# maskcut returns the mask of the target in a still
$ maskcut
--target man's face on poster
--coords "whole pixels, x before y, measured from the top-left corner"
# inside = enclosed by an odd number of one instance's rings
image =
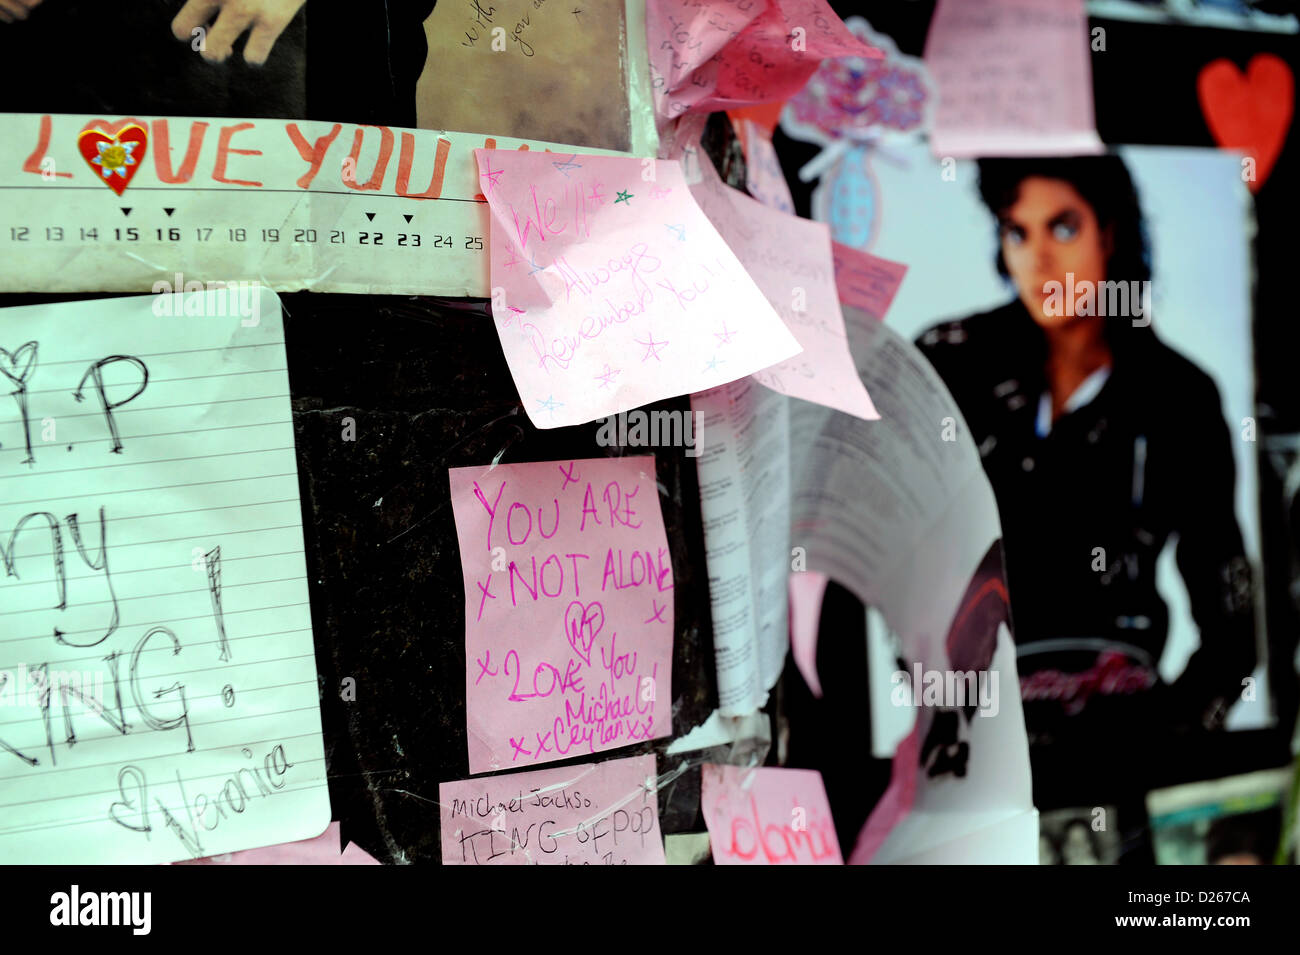
[[[1077,288],[1084,282],[1100,283],[1106,280],[1108,236],[1100,227],[1095,212],[1069,182],[1041,177],[1029,177],[1021,182],[1016,200],[1001,216],[999,231],[1002,255],[1022,302],[1036,323],[1045,328],[1061,326],[1076,321],[1074,296],[1066,295],[1062,308],[1049,310],[1044,305],[1049,294],[1043,290],[1048,282],[1055,282],[1067,288],[1067,273],[1072,273],[1073,286]]]

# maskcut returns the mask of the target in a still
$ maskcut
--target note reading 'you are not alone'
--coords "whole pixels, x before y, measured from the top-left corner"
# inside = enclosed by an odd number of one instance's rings
[[[662,399],[717,387],[796,355],[801,349],[737,258],[693,200],[677,161],[524,151],[476,149],[482,190],[490,206],[490,255],[494,318],[508,364],[528,416],[539,429],[584,423]]]
[[[646,755],[566,767],[442,783],[439,794],[443,865],[523,864],[568,865],[666,864],[659,822],[655,756]]]
[[[0,577],[0,709],[0,775],[3,779],[0,861],[74,864],[171,862],[316,837],[330,822],[281,309],[271,290],[245,285],[228,290],[32,306],[0,310],[0,381],[6,389],[0,409],[0,541],[6,573]]]
[[[673,617],[673,572],[659,503],[653,456],[457,468],[450,471],[450,487],[463,568],[466,599],[466,676],[469,765],[472,775],[601,752],[670,734]]]

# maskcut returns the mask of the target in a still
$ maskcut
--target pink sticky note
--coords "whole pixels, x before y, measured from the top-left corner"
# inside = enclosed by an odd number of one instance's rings
[[[670,734],[673,627],[673,575],[658,496],[653,456],[457,468],[450,471],[451,494],[464,574],[466,601],[466,689],[470,773],[475,774],[597,753]]]
[[[839,866],[843,862],[821,774],[814,770],[767,767],[751,768],[705,764],[702,769],[701,806],[709,833],[714,862],[720,865],[822,864]]]
[[[876,57],[882,53],[852,34],[824,0],[758,0],[742,12],[739,4],[714,0],[687,9],[675,0],[647,0],[647,32],[657,113],[661,120],[673,120],[685,112],[722,110],[786,99],[804,86],[823,58],[853,56]]]
[[[821,610],[824,596],[829,580],[826,574],[814,571],[801,571],[791,573],[788,581],[791,652],[797,667],[815,696],[819,698],[823,695],[816,667],[816,658]]]
[[[930,142],[935,155],[943,157],[1000,156],[1094,153],[1104,149],[1095,130],[1089,56],[1089,32],[1084,0],[939,0],[930,24],[924,59],[940,91]]]
[[[350,841],[338,860],[339,865],[382,865],[379,861],[363,849]]]
[[[746,187],[751,196],[771,208],[793,215],[795,210],[792,196],[771,140],[772,133],[753,120],[742,119],[733,121],[744,147],[746,162]]]
[[[908,269],[907,265],[889,260],[837,243],[832,244],[836,284],[840,302],[858,308],[878,320],[883,320]]]
[[[658,816],[655,756],[644,756],[445,783],[439,786],[443,865],[527,864],[564,865],[636,864],[665,865],[665,856]]]
[[[715,387],[797,354],[799,347],[729,248],[693,201],[677,162],[637,158],[477,149],[481,185],[491,208],[491,274],[495,318],[503,349],[528,416],[539,429],[580,424],[662,399]]]
[[[818,403],[871,421],[879,417],[853,362],[836,289],[829,228],[824,224],[773,210],[723,183],[706,161],[703,181],[691,188],[698,202],[751,275],[804,351],[799,355],[753,374],[754,380],[785,395]]]
[[[714,0],[689,7],[675,0],[646,0],[646,30],[656,117],[661,121],[675,119],[715,92],[719,70],[718,53],[766,9],[770,0],[753,0],[741,11],[741,5]]]
[[[851,33],[826,0],[773,0],[765,11],[746,26],[739,36],[723,47],[715,94],[696,105],[696,109],[723,110],[745,105],[786,99],[798,92],[808,81],[824,58],[855,56],[876,58],[884,54]]]
[[[187,861],[175,864],[201,865],[214,864],[239,865],[338,865],[340,856],[340,823],[334,820],[317,838],[280,844]]]

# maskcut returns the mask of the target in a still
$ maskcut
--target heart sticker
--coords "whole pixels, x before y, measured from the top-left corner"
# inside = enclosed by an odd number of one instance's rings
[[[82,131],[78,140],[79,151],[90,167],[103,182],[120,197],[139,169],[146,151],[148,135],[142,125],[130,124],[107,134],[99,129],[87,129]]]
[[[1244,75],[1232,62],[1225,59],[1213,60],[1201,70],[1197,82],[1198,98],[1210,132],[1220,146],[1241,150],[1255,162],[1255,177],[1247,182],[1252,192],[1257,192],[1269,175],[1282,149],[1293,115],[1294,77],[1286,61],[1272,54],[1259,54],[1252,58]]]

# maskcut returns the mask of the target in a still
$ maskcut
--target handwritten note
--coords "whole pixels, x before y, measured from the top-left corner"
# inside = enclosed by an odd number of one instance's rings
[[[674,0],[648,0],[645,13],[656,112],[661,122],[675,119],[687,112],[722,110],[789,98],[806,84],[824,57],[878,56],[882,54],[852,34],[824,0],[713,0],[688,6]]]
[[[715,865],[823,864],[840,866],[843,862],[821,774],[814,770],[790,769],[770,767],[752,768],[706,764],[702,771],[701,806],[709,832]]]
[[[935,155],[943,157],[1096,153],[1104,149],[1094,127],[1088,28],[1084,0],[940,0],[931,21],[924,59],[938,86],[940,95],[930,142]]]
[[[906,265],[876,256],[864,251],[833,242],[832,250],[837,291],[841,304],[860,309],[877,320],[883,320],[895,296],[908,269]]]
[[[451,469],[450,484],[465,581],[466,605],[466,675],[470,773],[476,774],[604,751],[670,734],[672,645],[674,618],[672,569],[659,504],[653,456],[519,464]]]
[[[648,104],[644,112],[647,138],[638,142],[639,113],[632,90],[645,81],[644,38],[640,35],[641,51],[634,51],[640,12],[622,1],[580,4],[551,0],[446,0],[435,5],[422,26],[429,51],[414,95],[419,127],[425,129],[448,129],[545,139],[580,147],[593,146],[641,153],[653,138],[653,119]],[[534,91],[525,110],[520,108],[520,91]]]
[[[655,756],[649,755],[567,767],[443,783],[439,793],[443,863],[447,865],[530,864],[553,865],[586,865],[665,864],[664,846],[659,826]]]
[[[476,149],[483,191],[491,207],[490,254],[494,316],[505,354],[528,416],[539,429],[580,424],[659,400],[718,386],[796,355],[800,348],[733,253],[694,202],[676,161]]]
[[[380,865],[371,855],[351,842],[341,852],[341,838],[340,823],[336,821],[331,823],[321,835],[313,839],[297,841],[175,863],[181,865]]]
[[[829,228],[825,224],[793,216],[768,207],[721,182],[710,164],[704,161],[702,182],[690,188],[696,199],[803,349],[801,354],[751,375],[756,381],[783,394],[821,404],[871,421],[879,416],[857,372],[850,353],[836,289]]]
[[[0,544],[5,572],[0,581],[4,638],[0,643],[0,760],[4,782],[0,861],[71,864],[170,862],[317,836],[330,822],[281,313],[277,297],[266,288],[248,288],[26,307],[0,310],[0,382],[5,386],[0,414]]]

